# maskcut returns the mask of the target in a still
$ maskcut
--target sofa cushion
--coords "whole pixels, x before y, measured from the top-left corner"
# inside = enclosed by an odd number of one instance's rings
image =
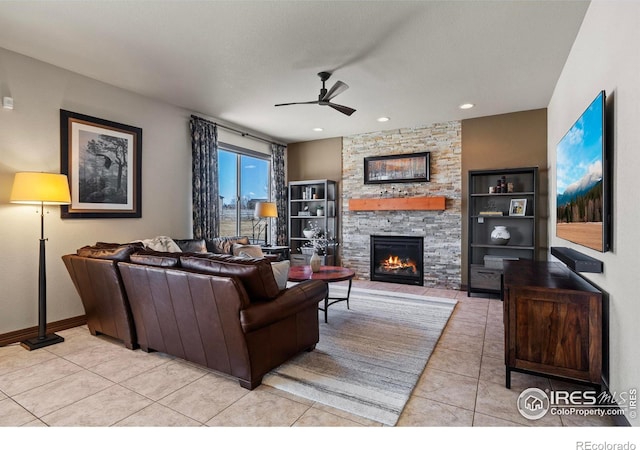
[[[126,244],[118,245],[120,244],[104,245],[104,243],[101,245],[83,247],[77,250],[77,255],[85,257],[118,261],[128,261],[131,254],[141,249],[140,245],[130,244]]]
[[[150,250],[141,250],[131,255],[129,260],[133,263],[159,267],[179,267],[179,259],[180,253],[159,252]]]
[[[251,302],[257,302],[270,300],[278,296],[280,290],[276,282],[270,262],[265,258],[253,259],[216,254],[214,255],[190,255],[180,256],[180,263],[182,268],[215,275],[237,277],[243,284],[250,298]]]
[[[172,239],[180,248],[182,252],[203,253],[207,253],[207,248],[206,243],[204,239]]]
[[[234,237],[220,237],[209,240],[206,240],[207,251],[212,253],[225,254],[232,255],[233,244],[250,244],[248,236],[236,236]]]
[[[232,252],[234,256],[241,256],[245,257],[247,256],[253,258],[260,258],[264,256],[263,252],[260,245],[240,244],[235,243],[232,247]]]

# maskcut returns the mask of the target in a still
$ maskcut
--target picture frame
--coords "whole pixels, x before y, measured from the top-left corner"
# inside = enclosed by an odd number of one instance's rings
[[[370,184],[395,183],[426,182],[430,181],[430,152],[421,152],[420,153],[389,155],[364,158],[364,184]]]
[[[71,204],[61,206],[61,218],[141,218],[141,169],[142,129],[140,128],[60,109],[61,173],[66,174],[69,180],[71,196]]]
[[[509,212],[509,216],[525,216],[526,210],[527,199],[511,199],[510,202]]]

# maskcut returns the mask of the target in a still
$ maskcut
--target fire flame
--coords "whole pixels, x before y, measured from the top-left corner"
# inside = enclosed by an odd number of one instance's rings
[[[386,271],[394,271],[398,270],[407,269],[413,273],[417,273],[417,269],[416,264],[412,260],[408,259],[404,262],[399,256],[390,255],[387,259],[383,260],[381,264],[381,268]]]

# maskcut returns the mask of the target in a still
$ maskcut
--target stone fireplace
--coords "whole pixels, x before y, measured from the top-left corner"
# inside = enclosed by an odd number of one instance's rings
[[[423,264],[422,285],[429,287],[459,289],[461,282],[461,238],[462,232],[461,199],[461,122],[452,121],[419,128],[395,130],[344,137],[342,154],[341,207],[342,212],[341,235],[339,250],[342,265],[353,269],[358,279],[371,279],[371,235],[398,235],[420,237],[423,241],[422,259]],[[430,151],[430,182],[375,184],[364,184],[364,157],[416,153]],[[444,210],[395,210],[351,211],[348,206],[351,199],[366,199],[432,197],[446,197]]]
[[[371,281],[393,282],[397,283],[422,286],[424,282],[423,277],[423,237],[387,235],[371,235],[370,240],[370,277]]]

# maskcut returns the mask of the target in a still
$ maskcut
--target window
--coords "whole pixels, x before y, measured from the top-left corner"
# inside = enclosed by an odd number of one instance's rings
[[[257,227],[257,221],[254,217],[254,212],[256,201],[270,201],[270,156],[220,143],[218,151],[219,177],[219,192],[221,199],[220,222],[220,236],[231,236],[240,235],[247,236],[255,242],[264,241],[264,227]]]

